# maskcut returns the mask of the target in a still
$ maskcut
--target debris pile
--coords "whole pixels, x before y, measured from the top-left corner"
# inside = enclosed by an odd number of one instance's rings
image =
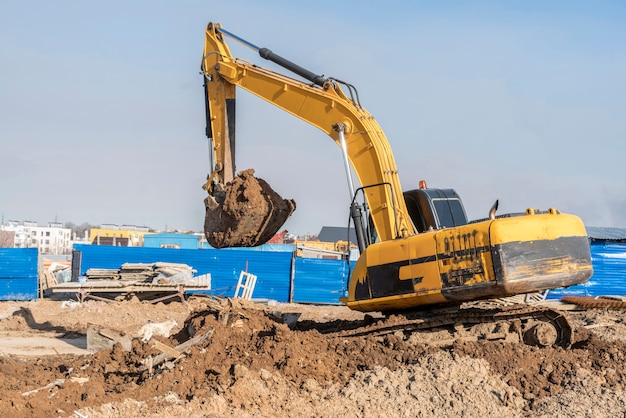
[[[159,262],[149,264],[143,263],[125,263],[118,269],[109,269],[91,268],[86,271],[86,281],[107,280],[112,280],[124,282],[164,284],[170,284],[183,283],[191,281],[196,270],[186,264]]]

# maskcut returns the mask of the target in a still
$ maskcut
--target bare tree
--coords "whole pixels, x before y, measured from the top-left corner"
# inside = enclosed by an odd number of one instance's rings
[[[76,235],[76,237],[84,237],[87,230],[87,232],[92,228],[94,228],[94,226],[88,223],[84,222],[82,224],[78,225],[75,224],[71,222],[65,222],[64,227],[69,229],[73,232],[72,233]]]
[[[0,231],[0,248],[13,248],[15,244],[15,232],[13,231]]]

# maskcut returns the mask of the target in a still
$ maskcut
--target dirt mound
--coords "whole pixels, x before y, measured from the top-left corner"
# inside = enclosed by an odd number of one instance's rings
[[[220,301],[196,299],[183,303],[157,304],[91,302],[68,308],[45,301],[43,310],[34,302],[13,310],[13,315],[0,316],[0,330],[5,323],[12,329],[28,325],[77,332],[85,327],[85,321],[107,320],[109,327],[117,321],[131,334],[142,322],[125,318],[161,319],[172,317],[181,325],[170,338],[156,337],[146,343],[134,338],[131,351],[123,351],[121,346],[84,356],[48,356],[37,359],[11,356],[0,357],[0,409],[9,416],[75,416],[74,411],[89,417],[139,416],[145,417],[234,416],[462,416],[476,417],[495,413],[504,416],[616,416],[626,411],[626,349],[624,326],[614,326],[613,340],[602,339],[593,325],[608,323],[603,313],[576,314],[577,338],[571,349],[530,347],[522,344],[491,342],[457,342],[450,349],[411,343],[394,336],[343,338],[327,333],[329,329],[349,329],[364,318],[341,307],[289,305],[270,306],[226,300]],[[186,349],[181,357],[147,367],[146,359],[154,359],[163,353],[158,343],[174,347],[204,335],[211,335],[207,339]],[[280,313],[297,311],[303,314],[295,327],[290,328],[280,320]],[[624,318],[624,313],[611,312],[612,319]]]
[[[209,195],[205,200],[206,211],[204,229],[207,240],[213,248],[237,247],[250,247],[264,244],[278,231],[295,209],[295,201],[288,199],[284,199],[277,193],[262,179],[254,177],[254,169],[248,169],[239,173],[232,182],[226,185],[223,190],[216,192],[216,197]]]

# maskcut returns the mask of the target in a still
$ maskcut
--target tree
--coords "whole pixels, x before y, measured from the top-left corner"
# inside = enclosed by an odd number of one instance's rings
[[[86,222],[81,223],[83,224],[77,225],[71,222],[66,222],[64,226],[66,228],[70,229],[72,232],[77,238],[81,238],[85,236],[85,232],[88,232],[90,229],[96,227]]]
[[[0,248],[13,248],[15,244],[15,232],[13,231],[0,231]]]

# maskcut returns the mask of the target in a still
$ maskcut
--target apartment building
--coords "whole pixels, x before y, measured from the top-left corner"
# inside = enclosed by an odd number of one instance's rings
[[[38,248],[41,254],[70,254],[72,249],[71,234],[71,229],[63,227],[63,223],[51,222],[46,226],[39,226],[37,222],[33,221],[8,221],[7,223],[0,225],[0,230],[14,232],[14,248]]]

